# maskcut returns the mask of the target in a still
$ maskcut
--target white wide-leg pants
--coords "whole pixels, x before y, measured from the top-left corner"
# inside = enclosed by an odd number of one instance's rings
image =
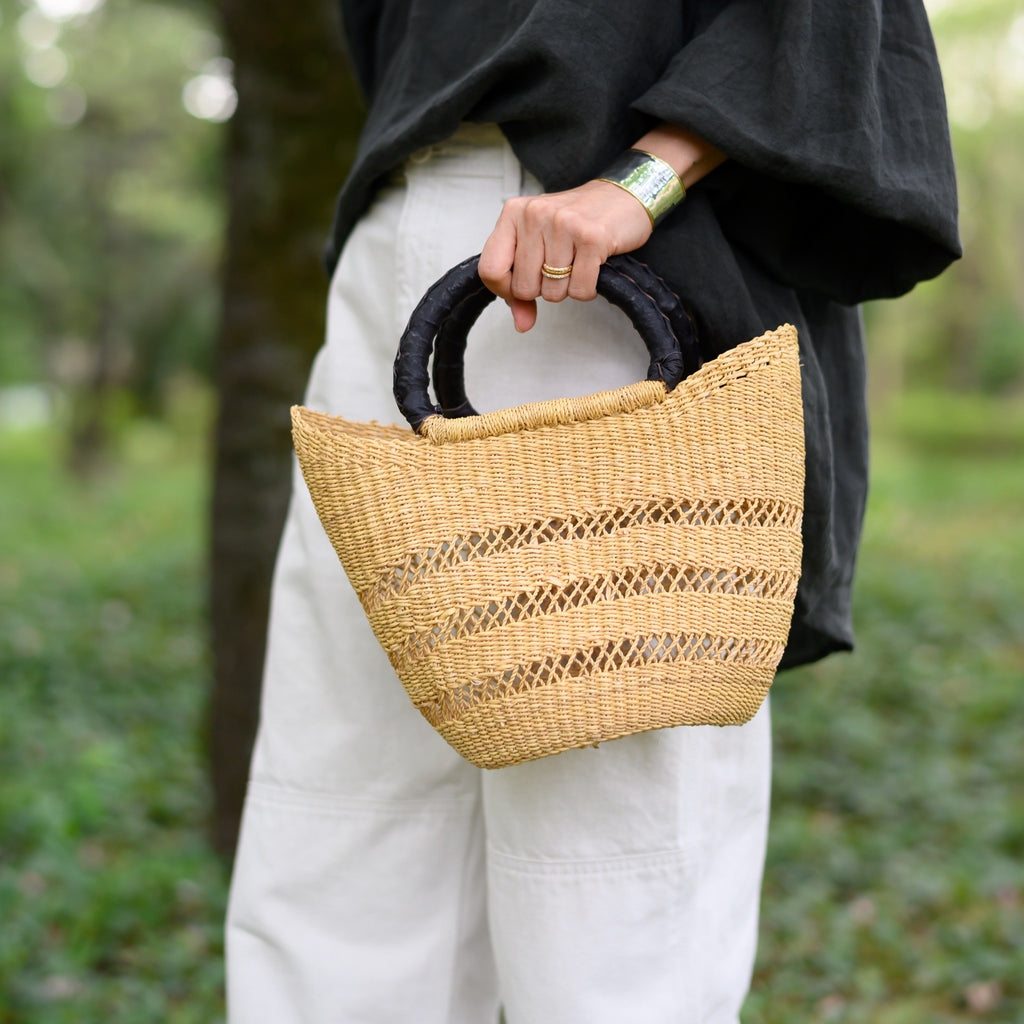
[[[736,1024],[752,970],[769,803],[770,736],[767,706],[745,727],[685,727],[644,734],[498,771],[482,772],[460,759],[413,708],[371,632],[298,475],[274,582],[262,715],[232,886],[227,927],[228,995],[230,1024],[495,1024],[501,1002],[509,1024]],[[539,190],[495,129],[476,127],[409,160],[403,180],[385,188],[349,239],[330,288],[328,338],[312,372],[306,404],[353,419],[400,420],[391,393],[391,367],[399,334],[422,291],[452,265],[481,248],[506,197]],[[646,375],[646,352],[623,315],[601,300],[541,305],[538,327],[519,336],[505,304],[496,301],[470,335],[466,390],[478,410],[619,386]]]

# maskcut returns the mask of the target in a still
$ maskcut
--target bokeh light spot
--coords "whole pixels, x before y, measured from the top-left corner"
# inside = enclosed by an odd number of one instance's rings
[[[35,6],[45,17],[53,21],[61,22],[90,13],[102,5],[103,0],[34,0]]]
[[[183,88],[182,101],[188,113],[195,117],[209,121],[220,122],[228,120],[234,112],[237,105],[237,95],[231,79],[232,67],[230,60],[221,57],[212,59],[204,65],[202,73],[190,79]]]
[[[67,55],[59,48],[54,46],[45,49],[31,52],[24,56],[23,65],[26,76],[36,85],[45,88],[52,88],[62,83],[67,76],[70,68],[70,64]]]
[[[25,11],[18,21],[18,31],[23,43],[34,49],[45,49],[55,45],[61,33],[61,24],[48,18],[35,7]]]

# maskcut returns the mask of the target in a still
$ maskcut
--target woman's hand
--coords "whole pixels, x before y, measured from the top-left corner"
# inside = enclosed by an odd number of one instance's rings
[[[585,301],[595,298],[599,267],[611,255],[633,251],[645,243],[653,230],[646,208],[633,196],[612,183],[594,180],[564,192],[514,198],[506,201],[496,225],[483,248],[478,271],[484,284],[510,305],[517,330],[528,331],[536,322],[536,298],[557,302],[569,297]],[[719,150],[692,133],[675,125],[661,124],[638,141],[635,146],[671,164],[687,189],[726,158]],[[541,269],[543,264],[556,268],[572,267],[571,275],[555,280],[542,276]]]
[[[652,231],[651,220],[643,206],[631,195],[612,184],[595,180],[565,192],[518,197],[506,201],[494,230],[483,248],[478,269],[483,284],[510,304],[516,328],[521,332],[530,329],[536,321],[536,298],[558,303],[567,297],[586,301],[595,298],[599,268],[610,255],[632,251],[645,243]],[[558,281],[542,276],[541,267],[545,263],[554,268],[572,267],[572,275]]]

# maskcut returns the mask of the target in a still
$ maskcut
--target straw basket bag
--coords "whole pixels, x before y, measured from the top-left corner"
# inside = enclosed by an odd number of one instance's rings
[[[492,296],[478,280],[475,257],[453,269],[427,293],[410,320],[395,363],[395,399],[414,429],[348,421],[298,407],[292,410],[294,445],[316,509],[375,632],[415,706],[459,753],[479,767],[501,767],[638,732],[683,724],[741,724],[753,716],[768,692],[788,635],[800,566],[804,447],[796,330],[787,325],[736,347],[702,366],[689,318],[663,282],[630,257],[614,257],[601,269],[599,292],[625,310],[652,353],[649,379],[615,390],[475,415],[463,391],[462,364],[467,331]],[[432,349],[436,407],[428,397],[428,365]]]

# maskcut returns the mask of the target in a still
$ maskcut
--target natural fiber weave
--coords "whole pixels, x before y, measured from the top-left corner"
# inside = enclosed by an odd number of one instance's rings
[[[501,767],[649,729],[685,724],[739,724],[751,718],[766,696],[787,639],[800,567],[804,445],[796,330],[786,325],[710,361],[667,394],[662,382],[648,381],[582,398],[536,403],[481,416],[426,420],[422,436],[402,427],[350,422],[295,406],[292,412],[295,448],[319,515],[379,639],[414,703],[456,750],[480,767]]]

